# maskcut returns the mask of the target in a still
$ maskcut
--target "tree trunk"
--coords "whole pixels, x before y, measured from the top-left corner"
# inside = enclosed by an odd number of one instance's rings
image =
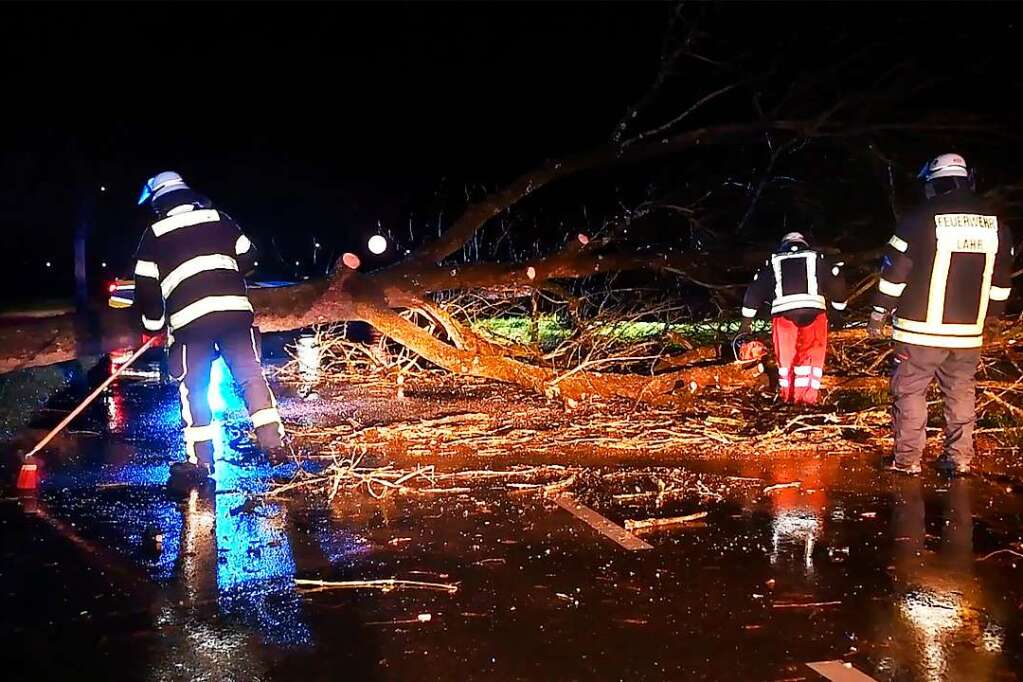
[[[708,386],[733,387],[752,383],[760,373],[757,368],[737,363],[691,368],[653,376],[604,373],[593,371],[572,371],[562,372],[521,362],[496,351],[494,346],[470,344],[463,348],[447,343],[389,309],[375,304],[358,301],[353,304],[353,316],[372,325],[386,336],[415,352],[430,362],[453,373],[488,378],[517,385],[547,396],[561,398],[569,405],[591,398],[625,398],[653,403],[684,403],[693,393]],[[677,386],[684,387],[682,391],[674,392]]]

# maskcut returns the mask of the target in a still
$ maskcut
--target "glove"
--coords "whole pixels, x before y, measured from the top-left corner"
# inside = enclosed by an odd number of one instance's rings
[[[740,336],[745,335],[750,333],[752,329],[752,318],[746,318],[744,317],[740,325],[738,333]]]
[[[882,312],[875,310],[870,315],[867,326],[868,336],[873,339],[879,339],[884,337],[883,331],[887,316],[887,312]]]

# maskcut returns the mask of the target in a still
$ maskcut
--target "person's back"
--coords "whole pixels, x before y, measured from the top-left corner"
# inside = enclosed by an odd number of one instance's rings
[[[154,332],[166,325],[175,339],[209,338],[228,328],[248,329],[253,321],[252,307],[247,298],[244,274],[254,267],[255,250],[232,218],[210,206],[209,200],[184,187],[162,195],[153,201],[157,219],[144,234],[138,252],[136,292],[144,315],[144,326]]]
[[[794,232],[784,236],[780,246],[755,276],[744,297],[740,333],[748,333],[759,310],[765,304],[770,304],[772,319],[772,333],[778,369],[778,393],[784,402],[815,404],[822,384],[827,344],[828,322],[828,301],[836,315],[846,308],[845,282],[841,272],[841,262],[829,263],[822,253],[811,248],[802,234]]]
[[[988,203],[964,186],[938,195],[906,214],[889,246],[906,259],[888,258],[892,265],[885,270],[879,291],[898,301],[892,323],[894,340],[922,346],[952,348],[975,348],[981,345],[984,326],[991,302],[1002,303],[1008,298],[1010,282],[1004,280],[1005,259],[1011,259],[1011,237]]]
[[[927,201],[903,216],[885,250],[868,330],[872,337],[880,338],[886,317],[892,313],[895,367],[892,376],[894,448],[891,470],[918,475],[926,443],[927,389],[936,377],[944,400],[945,442],[938,466],[950,472],[969,473],[974,454],[973,431],[975,420],[975,379],[987,320],[1000,317],[1010,293],[1013,253],[1011,232],[986,202],[974,194],[973,175],[959,154],[943,154],[925,165],[920,174]]]
[[[213,470],[215,428],[207,398],[212,364],[219,356],[224,358],[241,389],[261,447],[274,460],[282,459],[284,431],[273,394],[262,373],[251,304],[247,298],[244,277],[255,265],[255,248],[230,217],[218,210],[206,198],[192,191],[176,173],[164,172],[147,181],[140,203],[150,200],[157,220],[147,229],[140,244],[136,266],[136,300],[144,329],[153,334],[168,330],[168,364],[171,375],[179,384],[187,461],[171,464],[170,487],[180,491],[202,482]]]

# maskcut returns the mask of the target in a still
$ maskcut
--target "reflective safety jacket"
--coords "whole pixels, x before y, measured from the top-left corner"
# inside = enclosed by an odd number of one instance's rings
[[[893,312],[893,340],[916,345],[947,348],[975,348],[981,346],[985,317],[1001,315],[1010,294],[1013,246],[1011,233],[981,198],[964,188],[935,197],[904,216],[885,249],[874,305],[878,312]]]
[[[821,253],[811,249],[794,246],[790,249],[773,254],[757,274],[745,294],[742,310],[743,318],[754,318],[762,305],[769,302],[772,316],[783,315],[799,323],[810,322],[819,311],[827,311],[829,302],[832,309],[840,312],[846,309],[846,285],[841,262],[830,263]]]
[[[234,326],[250,326],[253,321],[252,307],[247,297],[244,275],[255,267],[256,249],[229,215],[209,207],[209,203],[190,190],[180,190],[161,197],[165,207],[155,206],[162,216],[145,231],[138,250],[135,270],[136,300],[144,329],[155,334],[165,327],[177,338],[207,338]]]

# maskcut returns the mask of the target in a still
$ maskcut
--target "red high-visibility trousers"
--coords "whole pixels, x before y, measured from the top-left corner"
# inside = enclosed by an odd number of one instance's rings
[[[827,346],[828,323],[826,313],[822,311],[810,324],[800,327],[794,322],[781,315],[773,317],[772,323],[774,346],[778,368],[778,388],[780,397],[786,402],[816,404],[822,378]]]

